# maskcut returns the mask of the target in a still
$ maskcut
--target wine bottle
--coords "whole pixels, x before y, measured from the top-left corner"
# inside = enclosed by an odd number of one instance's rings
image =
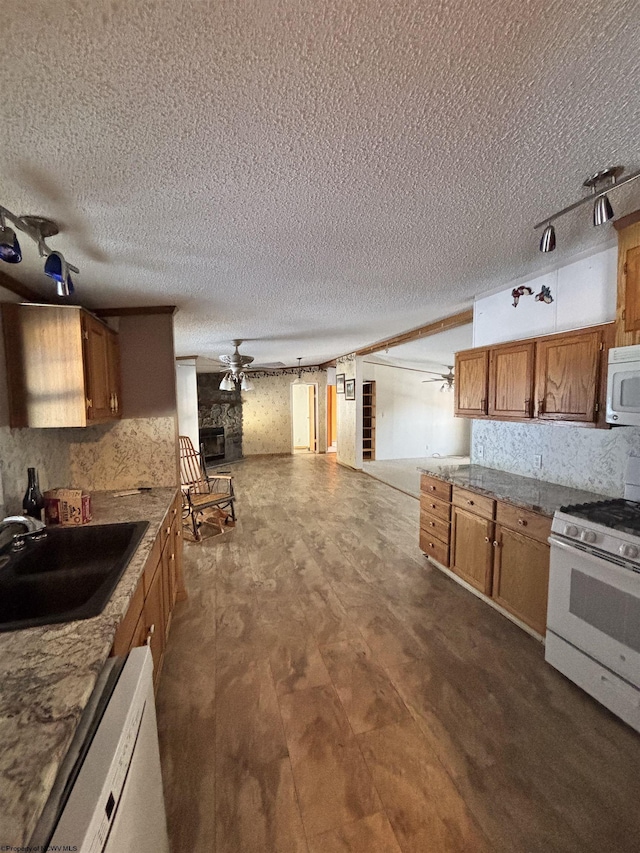
[[[42,521],[42,510],[44,506],[44,499],[39,487],[38,475],[35,468],[28,468],[28,486],[23,501],[23,510],[26,515]]]

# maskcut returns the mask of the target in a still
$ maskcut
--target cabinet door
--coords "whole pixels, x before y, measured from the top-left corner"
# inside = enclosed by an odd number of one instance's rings
[[[543,636],[546,630],[546,622],[550,549],[548,545],[525,536],[517,532],[497,526],[495,544],[493,587],[492,598],[511,613]]]
[[[492,567],[493,551],[492,544],[493,522],[462,509],[453,507],[453,545],[452,570],[470,584],[486,595],[490,595],[492,580]]]
[[[150,586],[145,600],[144,611],[146,633],[152,653],[154,668],[154,684],[156,684],[159,676],[165,644],[163,590],[163,576],[162,567],[158,566]]]
[[[121,409],[120,368],[119,339],[117,334],[111,330],[107,329],[107,351],[110,412],[112,416],[117,418],[121,417]]]
[[[534,360],[535,344],[531,341],[490,349],[488,414],[493,417],[506,418],[531,418],[533,410],[534,376]]]
[[[600,352],[602,348],[602,332],[594,331],[555,336],[537,341],[536,373],[537,377],[537,418],[545,420],[560,420],[584,422],[595,422],[597,418],[596,404],[598,395]]]
[[[626,250],[624,268],[625,304],[624,309],[625,331],[640,331],[640,246],[636,246]]]
[[[112,418],[110,391],[108,330],[104,325],[90,315],[83,313],[83,330],[85,385],[88,422],[95,421],[107,420]]]
[[[457,353],[455,357],[455,416],[480,417],[487,414],[488,357],[489,353],[488,349],[475,349]]]

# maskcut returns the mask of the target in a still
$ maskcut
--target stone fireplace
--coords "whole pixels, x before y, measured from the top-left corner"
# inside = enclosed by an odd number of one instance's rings
[[[197,374],[198,410],[198,424],[200,432],[200,444],[204,444],[205,460],[211,465],[232,461],[242,458],[242,403],[240,390],[237,385],[233,391],[223,391],[218,388],[224,374],[210,373]]]

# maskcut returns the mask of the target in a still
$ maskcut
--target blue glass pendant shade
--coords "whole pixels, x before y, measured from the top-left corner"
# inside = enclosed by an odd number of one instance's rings
[[[44,270],[45,274],[57,281],[62,282],[64,278],[63,271],[63,260],[59,253],[53,251],[47,258],[45,263]]]
[[[3,226],[0,230],[0,259],[8,263],[19,263],[22,259],[21,249],[14,231],[10,228]]]

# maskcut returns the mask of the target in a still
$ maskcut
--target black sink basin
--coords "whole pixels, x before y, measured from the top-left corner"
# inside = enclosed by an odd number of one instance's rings
[[[148,527],[147,521],[73,528],[57,527],[48,529],[46,538],[28,543],[24,550],[8,555],[8,559],[0,571],[0,632],[89,618],[101,614]]]

